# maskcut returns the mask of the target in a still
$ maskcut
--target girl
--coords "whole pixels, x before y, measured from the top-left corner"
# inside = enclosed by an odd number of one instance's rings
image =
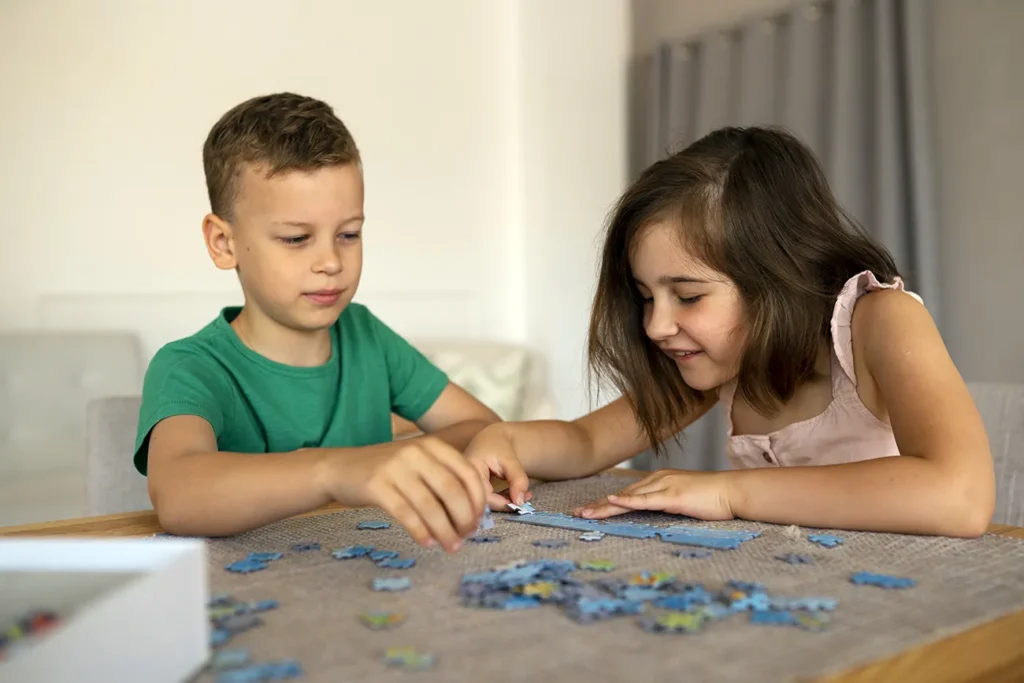
[[[607,232],[589,330],[589,359],[594,370],[611,380],[623,397],[577,420],[493,424],[480,432],[465,452],[487,483],[492,473],[509,481],[512,501],[527,500],[527,475],[547,480],[583,477],[605,470],[679,433],[720,401],[727,421],[729,472],[663,470],[652,473],[616,494],[576,509],[574,515],[597,519],[635,510],[657,510],[709,520],[742,519],[817,527],[974,537],[985,531],[994,507],[994,472],[983,422],[928,313],[917,296],[907,292],[891,256],[857,227],[838,205],[812,152],[789,134],[769,128],[725,128],[648,168],[619,200]],[[490,489],[490,504],[503,507],[506,501]]]

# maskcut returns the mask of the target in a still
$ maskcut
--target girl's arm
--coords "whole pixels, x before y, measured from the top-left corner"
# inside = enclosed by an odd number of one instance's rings
[[[515,455],[529,476],[546,480],[560,480],[583,477],[605,470],[635,456],[652,445],[640,428],[634,413],[625,398],[620,398],[605,406],[571,422],[551,420],[496,424],[485,429],[481,437],[489,430],[495,430],[511,442]],[[717,402],[717,396],[713,395],[662,436],[663,441],[677,434],[706,413]]]
[[[823,527],[973,537],[984,533],[993,513],[995,498],[994,470],[984,425],[965,384],[951,360],[929,313],[919,302],[902,292],[879,291],[862,297],[855,308],[852,325],[855,358],[860,357],[869,376],[861,381],[870,383],[861,391],[873,391],[887,411],[901,456],[837,465],[771,469],[764,468],[729,472],[725,481],[732,513],[737,517],[768,522]]]

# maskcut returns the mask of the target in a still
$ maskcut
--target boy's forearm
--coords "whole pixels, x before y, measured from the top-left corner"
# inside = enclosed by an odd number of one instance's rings
[[[493,422],[477,419],[458,422],[443,428],[441,428],[429,433],[429,435],[446,443],[456,450],[464,451],[469,444],[478,433]]]
[[[331,501],[320,482],[320,469],[328,453],[328,449],[310,449],[288,453],[248,454],[218,452],[183,455],[154,472],[150,470],[152,496],[159,521],[166,531],[175,535],[218,536],[234,535],[287,517],[313,510]]]
[[[815,527],[974,538],[985,531],[992,515],[992,494],[981,478],[955,473],[923,458],[907,456],[894,456],[847,464],[783,468],[762,468],[724,472],[734,515],[739,518],[775,523]]]

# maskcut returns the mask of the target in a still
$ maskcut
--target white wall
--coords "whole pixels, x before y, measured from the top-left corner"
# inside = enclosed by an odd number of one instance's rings
[[[199,222],[208,209],[201,163],[201,145],[211,125],[230,106],[255,94],[289,89],[329,101],[354,134],[365,159],[367,186],[366,264],[359,299],[373,307],[395,328],[410,337],[473,337],[517,341],[539,346],[553,363],[555,396],[564,415],[576,415],[586,407],[579,385],[583,328],[592,280],[593,238],[624,180],[624,72],[629,32],[627,0],[499,1],[305,0],[297,3],[187,0],[170,3],[139,3],[132,0],[8,0],[0,5],[0,88],[5,102],[0,111],[0,206],[4,207],[0,253],[0,326],[126,328],[142,333],[149,354],[163,343],[194,331],[240,295],[234,275],[215,270],[203,248]]]

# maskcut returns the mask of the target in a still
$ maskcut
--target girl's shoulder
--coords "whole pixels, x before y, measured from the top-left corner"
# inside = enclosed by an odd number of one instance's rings
[[[880,281],[874,273],[866,270],[859,273],[848,279],[836,299],[830,324],[833,348],[838,361],[845,374],[856,384],[856,375],[854,361],[853,332],[853,320],[856,304],[866,293],[882,290],[887,290],[906,293],[923,305],[923,300],[918,294],[906,289],[903,279],[897,276],[888,282]]]

